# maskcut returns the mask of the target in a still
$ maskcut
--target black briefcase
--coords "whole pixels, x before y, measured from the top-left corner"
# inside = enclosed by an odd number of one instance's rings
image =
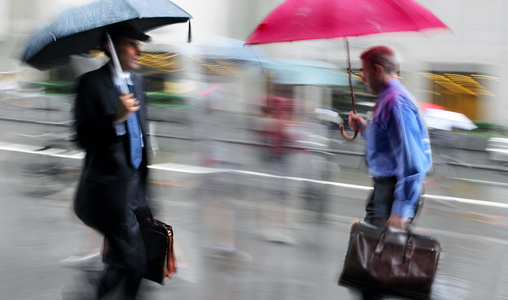
[[[160,221],[154,219],[154,222],[145,227],[142,228],[143,240],[144,238],[147,255],[147,265],[146,270],[143,276],[147,279],[163,284],[173,276],[176,272],[176,261],[173,249],[173,230],[171,226]]]
[[[147,263],[145,272],[143,276],[145,278],[163,285],[177,272],[176,261],[173,248],[174,236],[173,230],[171,226],[153,218],[153,222],[148,223],[143,225],[141,229],[142,235],[144,240],[147,257]],[[103,252],[103,261],[107,263],[109,259],[108,256],[108,243],[106,239],[104,239]]]
[[[378,227],[359,221],[352,224],[348,249],[339,281],[340,285],[376,292],[388,295],[400,296],[412,299],[430,299],[431,289],[438,265],[441,249],[439,241],[434,238],[415,234],[410,231],[394,231],[385,227]]]

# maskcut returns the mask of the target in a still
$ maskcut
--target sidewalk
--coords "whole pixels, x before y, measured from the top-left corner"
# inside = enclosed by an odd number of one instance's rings
[[[166,286],[144,281],[144,296],[140,300],[184,299],[203,300],[227,299],[232,300],[264,300],[285,299],[298,300],[355,299],[348,290],[336,284],[346,251],[350,224],[361,214],[365,195],[358,196],[361,201],[342,197],[340,210],[331,215],[327,223],[320,225],[309,221],[300,210],[293,210],[293,232],[297,238],[295,244],[271,243],[259,238],[257,219],[257,203],[249,198],[236,203],[237,223],[235,230],[238,248],[252,256],[252,261],[239,261],[204,257],[202,250],[203,237],[197,213],[198,203],[192,196],[192,190],[184,185],[193,177],[185,173],[168,175],[177,185],[161,185],[156,199],[157,217],[171,224],[175,231],[175,239],[179,272]],[[2,265],[0,285],[0,299],[46,300],[61,299],[60,290],[79,290],[82,286],[84,273],[79,270],[60,266],[57,261],[80,253],[84,227],[73,217],[70,207],[73,191],[72,187],[50,197],[42,198],[30,198],[8,190],[2,186],[3,196],[0,205],[10,209],[1,211],[2,228],[0,237],[11,242],[0,250]],[[450,207],[435,203],[428,203],[418,220],[417,231],[436,236],[442,241],[444,250],[438,275],[435,284],[436,300],[504,299],[508,282],[507,266],[504,262],[508,248],[507,237],[490,238],[498,228],[479,223],[473,223],[453,217],[455,213]],[[79,298],[68,298],[64,300],[76,300]],[[157,174],[159,180],[166,179]],[[495,212],[484,211],[489,215]]]
[[[187,168],[184,173],[153,170],[155,194],[156,217],[172,225],[175,231],[177,259],[180,263],[179,273],[164,287],[146,281],[146,299],[251,300],[294,299],[298,300],[355,299],[348,290],[336,284],[348,242],[349,225],[363,214],[367,190],[347,190],[342,187],[336,187],[329,190],[333,205],[329,209],[325,225],[311,222],[296,201],[292,210],[292,231],[296,239],[295,244],[273,243],[263,240],[259,234],[258,211],[259,203],[255,196],[260,186],[253,176],[244,178],[241,185],[247,196],[235,202],[237,224],[234,229],[237,247],[252,256],[252,261],[235,261],[205,257],[202,252],[203,236],[199,215],[200,200],[196,198],[193,187],[198,176]],[[74,290],[75,285],[82,282],[83,275],[81,271],[60,266],[57,262],[69,256],[80,254],[84,228],[73,215],[70,207],[75,187],[71,184],[59,193],[44,197],[24,194],[2,182],[0,203],[5,209],[0,211],[0,239],[10,242],[0,248],[2,268],[0,284],[0,299],[17,299],[38,300],[59,299],[62,288]],[[441,296],[434,299],[501,299],[506,296],[508,278],[506,254],[508,250],[508,236],[503,226],[497,225],[504,220],[495,216],[504,214],[504,210],[494,207],[447,202],[428,201],[417,221],[417,231],[438,237],[442,241],[444,249],[439,275],[436,279],[436,292]],[[354,180],[358,183],[368,177],[360,172]],[[1,174],[13,181],[12,174]],[[466,187],[465,192],[472,192]]]
[[[179,273],[165,286],[144,281],[144,299],[187,299],[200,300],[229,299],[233,300],[244,299],[302,299],[348,299],[348,291],[335,285],[346,243],[342,240],[347,237],[348,223],[320,226],[313,224],[299,228],[298,244],[292,245],[265,242],[257,234],[255,207],[243,202],[238,203],[239,222],[236,231],[238,238],[237,247],[252,255],[253,260],[248,262],[213,259],[202,257],[200,226],[196,219],[196,201],[189,197],[189,189],[174,187],[162,188],[165,197],[159,200],[157,217],[170,223],[174,229]],[[52,300],[61,299],[60,291],[80,291],[85,283],[82,271],[58,265],[58,261],[72,255],[80,254],[80,247],[83,241],[84,228],[73,216],[69,205],[74,190],[70,189],[43,199],[20,197],[18,193],[9,192],[2,186],[3,196],[0,200],[0,204],[10,209],[1,211],[2,229],[0,235],[3,240],[11,241],[8,246],[4,244],[0,251],[2,266],[0,285],[0,299]],[[72,296],[64,300],[80,300]]]

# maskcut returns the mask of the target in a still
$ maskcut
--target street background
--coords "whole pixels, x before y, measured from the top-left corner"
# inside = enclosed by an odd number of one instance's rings
[[[337,284],[347,246],[350,224],[364,216],[364,204],[372,186],[364,160],[362,138],[346,143],[335,128],[318,121],[312,111],[316,108],[335,108],[343,119],[351,108],[345,76],[346,54],[342,39],[243,47],[243,43],[258,22],[283,0],[173,1],[192,15],[193,43],[186,44],[188,24],[171,25],[151,32],[154,42],[146,45],[142,73],[149,85],[149,104],[151,167],[151,203],[156,217],[174,227],[178,272],[164,287],[145,281],[142,298],[215,300],[238,299],[355,299],[351,292]],[[508,78],[507,0],[423,0],[419,1],[451,28],[451,32],[392,34],[351,38],[350,43],[353,70],[359,74],[359,53],[371,46],[382,44],[392,47],[400,56],[402,81],[420,102],[438,104],[462,113],[489,130],[485,135],[432,131],[434,170],[426,179],[424,205],[414,225],[414,231],[439,238],[443,248],[432,299],[508,299],[508,199],[506,139],[493,145],[486,134],[506,138]],[[70,67],[40,72],[18,61],[27,40],[38,28],[51,22],[63,9],[88,3],[93,0],[0,0],[0,206],[0,299],[76,299],[90,287],[86,283],[98,273],[99,260],[77,268],[63,264],[67,258],[84,255],[100,248],[101,237],[89,238],[87,230],[73,214],[72,202],[84,154],[72,142],[72,85],[79,73],[96,68],[104,62],[101,56],[77,57]],[[297,146],[282,162],[267,163],[266,142],[260,132],[273,121],[262,110],[271,102],[291,100],[296,117],[287,124]],[[374,99],[355,81],[359,113],[367,117]],[[300,74],[294,69],[281,78],[272,75],[289,65],[294,67],[311,66]],[[306,76],[315,79],[324,70],[337,77],[321,76],[322,82],[314,85],[299,81]],[[270,70],[270,58],[280,62]]]
[[[328,179],[315,181],[327,188],[325,217],[321,219],[304,207],[305,200],[301,193],[305,180],[294,171],[287,173],[291,196],[288,204],[290,216],[288,226],[292,241],[270,242],[261,235],[260,210],[266,203],[264,185],[274,179],[259,158],[259,146],[246,137],[250,136],[247,118],[227,118],[229,130],[224,130],[215,140],[226,148],[238,163],[237,167],[227,169],[235,175],[235,185],[240,191],[225,209],[234,212],[234,227],[235,247],[249,253],[251,260],[207,257],[203,247],[207,238],[203,212],[206,202],[197,192],[203,178],[217,176],[216,170],[201,165],[203,141],[185,133],[199,132],[200,123],[179,123],[157,122],[152,138],[156,138],[159,151],[152,158],[151,174],[152,200],[156,217],[172,225],[174,229],[179,273],[163,287],[146,281],[145,296],[152,299],[355,299],[350,292],[337,284],[347,245],[350,224],[364,215],[364,204],[371,185],[363,160],[361,140],[337,144],[330,159],[331,171]],[[10,106],[3,103],[0,123],[3,129],[0,135],[1,163],[0,171],[2,198],[0,237],[3,241],[0,251],[1,266],[0,299],[61,299],[61,293],[80,290],[84,276],[82,270],[61,265],[60,261],[72,255],[81,255],[86,230],[74,216],[71,209],[73,194],[81,163],[81,152],[64,139],[71,130],[66,121],[70,111]],[[507,299],[508,268],[507,200],[506,171],[502,165],[491,162],[486,151],[447,150],[451,156],[463,159],[469,167],[436,156],[435,172],[427,177],[424,207],[416,221],[415,232],[434,236],[442,242],[443,250],[434,288],[435,299]],[[291,165],[300,165],[301,153],[292,153]]]

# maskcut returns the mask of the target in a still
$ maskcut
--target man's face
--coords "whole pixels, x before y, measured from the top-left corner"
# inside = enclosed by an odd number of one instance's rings
[[[368,63],[364,60],[362,60],[362,70],[363,72],[362,79],[368,90],[371,94],[377,95],[379,91],[378,88],[380,84],[380,80],[378,75],[379,75],[376,69],[371,67],[369,63]]]
[[[141,42],[135,39],[126,37],[122,37],[115,46],[120,64],[124,71],[129,71],[137,69],[140,67],[140,60],[141,62],[140,56],[142,55],[141,46]]]

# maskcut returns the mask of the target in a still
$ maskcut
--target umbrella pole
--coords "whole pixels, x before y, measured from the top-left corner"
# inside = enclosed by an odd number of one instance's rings
[[[355,99],[354,90],[352,82],[352,72],[351,65],[350,52],[349,43],[346,37],[345,41],[347,50],[348,60],[348,76],[350,89],[352,101],[352,109],[355,114],[358,112],[356,112],[355,103]]]
[[[356,114],[355,101],[354,90],[352,82],[352,72],[351,65],[350,52],[349,43],[346,37],[345,41],[347,50],[348,62],[348,76],[351,95],[353,113]],[[346,140],[353,140],[357,137],[358,133],[358,130],[355,130],[354,135],[351,137],[346,134],[344,130],[344,125],[340,124],[340,129],[341,133]]]
[[[125,80],[119,80],[123,77],[121,77],[122,72],[120,64],[114,45],[110,36],[109,33],[106,33],[107,38],[109,46],[110,46],[110,50],[116,75],[117,80],[120,84],[120,88],[122,93],[127,94],[129,93],[129,90]]]

